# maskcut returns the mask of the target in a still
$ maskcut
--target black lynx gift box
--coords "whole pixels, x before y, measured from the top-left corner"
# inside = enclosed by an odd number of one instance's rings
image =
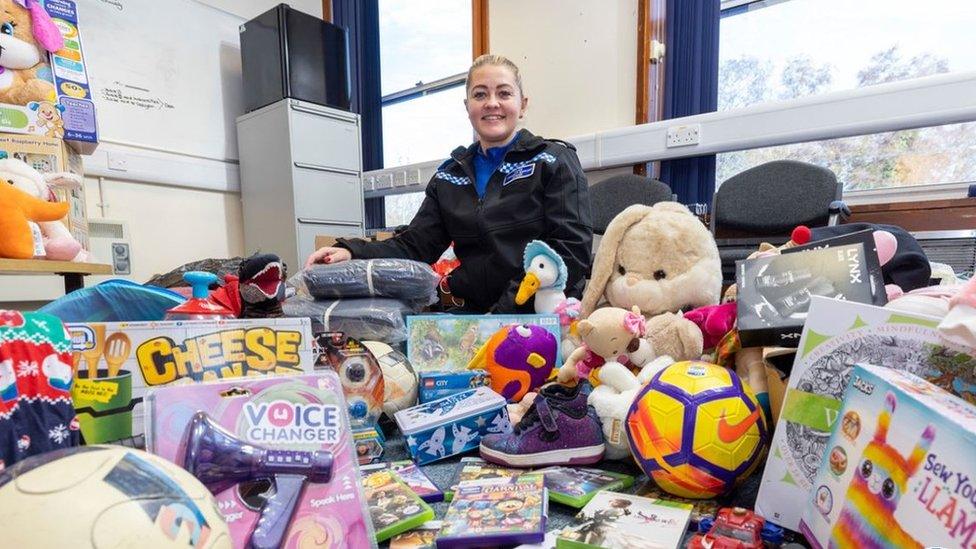
[[[797,347],[812,296],[816,295],[875,305],[884,305],[887,300],[877,253],[869,233],[864,233],[861,242],[836,245],[781,255],[756,258],[737,262],[737,324],[742,347],[768,346]]]

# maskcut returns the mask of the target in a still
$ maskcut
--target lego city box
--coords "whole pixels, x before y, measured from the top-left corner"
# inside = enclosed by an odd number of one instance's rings
[[[418,399],[421,404],[446,397],[463,391],[481,386],[491,386],[491,376],[486,370],[480,369],[472,370],[450,371],[420,372],[419,377]]]
[[[914,375],[884,367],[857,365],[846,389],[844,400],[800,521],[800,529],[814,548],[907,547],[973,547],[976,542],[976,465],[971,458],[976,452],[976,407]]]
[[[354,437],[341,384],[336,372],[325,371],[310,375],[251,377],[152,389],[147,396],[146,432],[148,450],[193,472],[215,493],[217,507],[229,527],[234,547],[320,547],[325,548],[376,547],[354,449]]]
[[[88,444],[124,441],[143,434],[144,400],[147,389],[176,383],[180,384],[255,376],[312,373],[314,362],[309,318],[236,320],[84,323],[67,323],[71,335],[75,375],[72,395],[83,435]]]
[[[821,296],[868,304],[884,305],[887,300],[877,252],[859,242],[780,255],[759,257],[736,262],[737,306],[737,326],[743,347],[771,346],[796,347],[800,338],[812,297]]]
[[[478,387],[473,389],[396,412],[394,418],[406,439],[409,452],[418,464],[425,464],[479,447],[481,436],[491,433],[507,433],[512,431],[504,398],[487,387]]]

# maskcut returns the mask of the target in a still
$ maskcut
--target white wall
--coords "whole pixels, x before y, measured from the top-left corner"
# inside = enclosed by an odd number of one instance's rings
[[[195,0],[201,3],[215,7],[222,10],[239,16],[246,19],[249,19],[266,11],[281,3],[279,0]],[[322,0],[288,0],[286,3],[293,8],[306,13],[320,17],[322,16]]]
[[[563,138],[635,124],[637,37],[637,0],[539,0],[528,2],[521,0],[490,0],[489,5],[489,45],[491,53],[505,55],[519,65],[530,102],[524,125],[532,132],[546,137]]]
[[[241,255],[244,249],[241,200],[239,193],[203,191],[113,179],[102,179],[100,195],[98,179],[86,177],[85,186],[89,219],[102,218],[126,222],[129,228],[133,271],[131,276],[125,277],[137,282],[144,282],[154,274],[168,271],[186,262],[212,257],[223,258]],[[36,308],[38,303],[63,294],[63,280],[59,277],[15,276],[0,276],[0,308]],[[280,0],[197,0],[247,19],[264,12],[278,4]],[[289,0],[289,6],[321,18],[322,0]],[[105,204],[104,217],[98,204]]]

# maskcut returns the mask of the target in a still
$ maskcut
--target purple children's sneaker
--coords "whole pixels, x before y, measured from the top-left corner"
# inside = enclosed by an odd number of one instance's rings
[[[582,389],[586,383],[578,383],[574,388],[555,383],[543,387],[511,434],[490,434],[481,438],[480,453],[485,460],[507,466],[522,467],[532,467],[548,465],[571,465],[596,463],[603,457],[605,448],[600,422],[593,408],[587,405],[587,390]]]

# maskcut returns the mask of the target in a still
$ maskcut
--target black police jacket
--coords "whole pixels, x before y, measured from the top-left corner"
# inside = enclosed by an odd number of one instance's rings
[[[407,229],[393,239],[377,242],[340,239],[336,245],[349,249],[355,259],[390,257],[434,263],[453,240],[455,253],[462,264],[450,276],[448,285],[452,294],[465,300],[465,310],[500,313],[533,312],[533,300],[521,307],[515,305],[514,298],[523,275],[523,250],[532,239],[545,240],[564,260],[568,269],[567,296],[580,298],[591,266],[592,218],[587,182],[573,145],[560,141],[543,139],[522,129],[519,139],[505,155],[502,165],[491,175],[483,198],[477,197],[473,161],[478,144],[456,148],[428,183],[425,199]]]

